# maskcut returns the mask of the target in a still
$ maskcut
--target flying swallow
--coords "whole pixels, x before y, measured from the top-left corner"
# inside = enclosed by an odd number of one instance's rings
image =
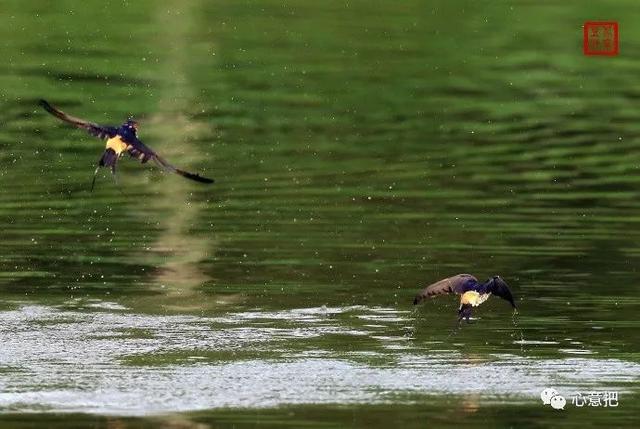
[[[432,298],[441,295],[454,293],[460,295],[460,304],[458,312],[458,324],[464,319],[468,322],[472,312],[472,308],[478,306],[484,302],[493,294],[507,301],[516,309],[516,305],[512,294],[506,282],[499,276],[494,276],[490,278],[484,283],[480,283],[474,276],[467,274],[459,274],[454,276],[441,280],[424,288],[421,292],[417,294],[414,300],[414,305],[417,305],[427,298]]]
[[[39,104],[48,112],[58,118],[79,128],[84,129],[91,135],[106,141],[106,149],[99,160],[98,165],[94,173],[91,189],[93,190],[98,172],[101,167],[109,167],[115,180],[116,176],[116,165],[119,158],[125,153],[138,160],[143,164],[151,159],[164,171],[175,173],[188,179],[203,183],[213,183],[213,180],[202,176],[179,169],[169,163],[140,141],[137,136],[138,123],[130,118],[119,127],[111,126],[103,126],[68,115],[50,104],[44,100],[40,100]]]

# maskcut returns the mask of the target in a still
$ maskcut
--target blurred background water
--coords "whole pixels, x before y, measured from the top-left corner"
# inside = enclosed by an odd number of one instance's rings
[[[640,341],[638,335],[640,236],[640,126],[638,122],[640,34],[637,2],[421,1],[193,1],[187,2],[2,2],[0,81],[0,427],[261,427],[516,426],[633,426],[639,411]],[[177,165],[217,179],[209,188],[124,159],[119,165],[120,189],[103,173],[93,194],[88,189],[103,143],[55,120],[36,105],[44,97],[69,113],[101,123],[118,125],[130,115],[139,119],[142,140]],[[493,298],[476,312],[476,322],[452,334],[457,306],[454,297],[436,299],[415,310],[410,302],[422,286],[463,271],[482,278],[499,273],[511,284],[521,306],[514,317],[505,301]],[[611,59],[582,55],[582,23],[609,18],[620,22],[620,55]],[[574,392],[619,391],[618,408],[568,406],[563,413],[542,405],[538,392],[552,386],[569,398]]]

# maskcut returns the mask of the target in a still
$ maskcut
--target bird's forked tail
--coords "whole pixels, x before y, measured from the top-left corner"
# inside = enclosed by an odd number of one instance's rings
[[[109,167],[115,180],[117,185],[116,172],[116,167],[117,161],[119,157],[113,149],[107,148],[102,155],[95,170],[92,182],[91,191],[93,191],[98,171],[102,167]]]

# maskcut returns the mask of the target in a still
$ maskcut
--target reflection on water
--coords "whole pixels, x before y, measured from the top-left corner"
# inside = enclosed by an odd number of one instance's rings
[[[233,407],[272,407],[286,404],[383,403],[393,402],[412,394],[429,395],[462,395],[465,399],[465,410],[480,407],[476,397],[481,391],[483,402],[502,401],[517,403],[537,401],[540,390],[549,385],[565,391],[578,391],[616,389],[626,391],[625,384],[636,381],[640,375],[640,366],[619,360],[572,358],[538,359],[507,354],[474,355],[463,352],[428,351],[418,346],[384,349],[399,342],[411,343],[413,339],[396,332],[397,325],[414,323],[406,312],[360,306],[341,308],[311,308],[274,312],[231,313],[216,317],[146,315],[134,313],[112,302],[75,302],[56,308],[14,303],[15,309],[1,312],[2,339],[0,382],[0,409],[7,411],[78,411],[104,414],[139,415]],[[357,349],[335,350],[323,338],[340,335],[345,343],[365,337],[374,344]],[[348,321],[353,317],[365,320],[372,318],[378,323],[354,329]],[[314,339],[316,347],[306,349],[299,344]],[[383,353],[385,359],[376,364],[375,356]],[[394,316],[387,319],[377,317],[381,313]]]
[[[190,184],[180,180],[172,180],[163,186],[159,195],[153,199],[153,206],[165,213],[163,225],[164,229],[149,249],[167,259],[157,268],[154,282],[163,286],[164,305],[184,309],[199,309],[204,304],[195,290],[211,278],[201,268],[199,264],[215,251],[214,234],[202,234],[195,236],[188,231],[207,207],[204,202],[194,201],[190,196]],[[167,29],[158,34],[160,44],[171,47],[167,50],[167,74],[172,75],[172,79],[158,88],[157,112],[153,114],[148,123],[149,128],[154,127],[160,130],[164,143],[162,153],[175,163],[188,159],[208,158],[203,154],[199,154],[200,149],[190,142],[198,134],[199,128],[207,129],[206,125],[190,122],[182,112],[189,111],[189,101],[193,96],[193,87],[188,75],[189,58],[188,53],[188,27],[195,21],[193,7],[197,3],[190,3],[181,8],[181,19],[175,19],[162,8],[157,10],[155,16],[158,27]]]

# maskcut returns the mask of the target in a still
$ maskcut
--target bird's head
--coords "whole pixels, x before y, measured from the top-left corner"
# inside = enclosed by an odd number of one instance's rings
[[[136,135],[138,128],[138,122],[134,120],[131,118],[129,118],[123,125],[124,129],[125,128]]]

